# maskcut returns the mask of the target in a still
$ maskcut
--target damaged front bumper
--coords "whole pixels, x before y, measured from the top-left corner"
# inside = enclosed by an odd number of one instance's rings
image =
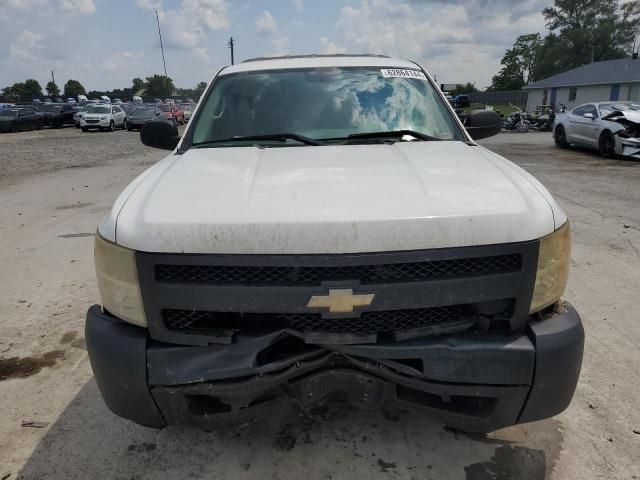
[[[86,339],[93,372],[105,402],[114,413],[143,425],[159,428],[171,424],[193,425],[209,429],[222,425],[271,416],[275,410],[310,409],[334,393],[342,393],[361,406],[373,408],[396,402],[419,408],[450,426],[468,431],[488,432],[510,425],[542,419],[558,414],[569,405],[578,379],[582,358],[584,333],[580,318],[574,308],[565,303],[550,319],[529,324],[526,333],[494,334],[473,332],[370,345],[311,345],[289,334],[275,333],[258,337],[240,337],[232,345],[186,346],[160,343],[149,338],[147,330],[124,323],[102,312],[100,306],[93,306],[87,314]]]

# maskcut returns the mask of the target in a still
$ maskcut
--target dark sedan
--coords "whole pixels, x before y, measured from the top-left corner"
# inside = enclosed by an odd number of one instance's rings
[[[42,114],[31,109],[21,108],[15,108],[0,111],[0,131],[7,132],[15,132],[23,130],[41,129],[43,125],[43,116]]]
[[[135,129],[141,129],[144,124],[156,118],[160,115],[160,111],[156,108],[145,108],[141,107],[136,109],[127,117],[127,130],[131,131]]]
[[[39,111],[43,113],[45,125],[53,126],[59,128],[65,125],[73,125],[74,121],[73,116],[75,112],[73,106],[66,104],[57,104],[47,103],[49,104],[44,104],[39,107]]]

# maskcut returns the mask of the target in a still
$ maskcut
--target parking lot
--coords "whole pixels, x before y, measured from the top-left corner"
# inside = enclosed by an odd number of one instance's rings
[[[637,406],[640,395],[640,331],[638,327],[640,262],[640,162],[605,160],[588,151],[555,149],[550,133],[503,133],[482,143],[534,174],[552,193],[570,216],[573,234],[572,269],[566,299],[578,307],[587,331],[582,375],[571,407],[563,414],[545,421],[505,429],[486,436],[462,434],[409,410],[359,411],[336,400],[309,416],[244,425],[224,432],[209,433],[185,428],[147,429],[118,418],[107,410],[94,383],[82,335],[86,309],[98,301],[92,261],[92,234],[117,195],[131,179],[165,155],[143,146],[135,132],[83,133],[75,127],[0,135],[0,387],[0,479],[99,478],[357,479],[362,478],[429,479],[631,479],[640,478],[640,415]]]

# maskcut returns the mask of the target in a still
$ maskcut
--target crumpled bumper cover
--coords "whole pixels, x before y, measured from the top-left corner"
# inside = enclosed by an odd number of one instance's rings
[[[569,405],[578,379],[582,359],[584,332],[578,313],[567,304],[550,319],[530,324],[526,334],[492,335],[471,332],[385,344],[365,345],[312,345],[286,334],[272,334],[261,337],[239,338],[233,345],[185,346],[160,343],[149,338],[147,330],[127,324],[103,313],[99,306],[93,306],[87,314],[86,337],[91,363],[98,386],[107,405],[114,413],[143,425],[159,428],[173,423],[209,428],[271,415],[277,410],[310,409],[334,393],[346,394],[355,403],[370,409],[397,402],[421,409],[451,426],[468,431],[488,432],[510,425],[542,419],[558,414]]]

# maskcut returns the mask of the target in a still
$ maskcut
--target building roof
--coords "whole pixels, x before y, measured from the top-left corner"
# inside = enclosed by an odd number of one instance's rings
[[[595,62],[570,70],[561,73],[536,82],[531,83],[523,88],[528,89],[580,86],[587,85],[607,84],[640,82],[640,59],[625,58],[620,59]]]
[[[415,69],[419,68],[415,63],[382,56],[362,55],[348,55],[317,55],[265,58],[249,60],[245,62],[224,68],[219,74],[222,75],[252,71],[263,70],[272,70],[292,68],[355,67],[369,67],[388,68]]]

